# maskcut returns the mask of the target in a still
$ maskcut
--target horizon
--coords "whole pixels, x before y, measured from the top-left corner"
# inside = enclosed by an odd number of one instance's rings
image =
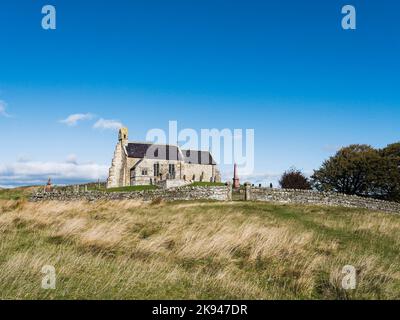
[[[84,183],[106,179],[117,139],[118,127],[129,127],[129,140],[145,141],[148,132],[157,127],[167,132],[169,121],[177,121],[179,130],[190,128],[199,133],[202,129],[254,129],[255,166],[253,172],[241,177],[241,181],[277,186],[277,180],[284,171],[294,166],[309,175],[340,148],[352,144],[366,144],[379,148],[399,141],[400,98],[398,84],[400,69],[399,13],[400,3],[393,1],[349,1],[357,9],[357,30],[343,30],[341,26],[343,1],[304,1],[286,0],[276,3],[265,1],[213,1],[209,0],[135,1],[120,0],[91,3],[72,0],[35,1],[17,0],[0,4],[0,34],[3,41],[0,63],[0,187],[13,187],[45,184],[50,176],[55,184]],[[41,26],[41,8],[47,4],[55,5],[57,12],[57,30],[43,30]],[[232,178],[233,164],[221,167],[224,180]]]

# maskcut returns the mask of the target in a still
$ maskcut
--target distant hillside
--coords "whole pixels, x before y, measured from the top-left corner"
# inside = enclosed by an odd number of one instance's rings
[[[22,199],[26,199],[33,193],[44,187],[34,186],[28,186],[26,187],[21,187],[10,189],[8,189],[0,188],[0,199],[8,199],[15,200]]]
[[[0,212],[1,256],[0,299],[116,299],[305,299],[399,299],[400,277],[400,215],[354,209],[310,206],[277,205],[245,202],[222,203],[210,202],[143,203],[129,201],[109,202],[54,202],[30,203],[22,198],[18,200],[0,200]],[[55,290],[44,290],[40,288],[42,266],[51,264],[56,268],[57,282]],[[347,291],[342,288],[342,267],[352,264],[358,272],[356,289]]]

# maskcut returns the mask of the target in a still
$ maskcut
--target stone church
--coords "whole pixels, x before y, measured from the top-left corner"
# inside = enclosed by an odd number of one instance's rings
[[[107,181],[107,188],[141,185],[147,185],[178,186],[188,184],[195,181],[212,182],[220,182],[220,173],[212,156],[209,151],[183,150],[178,146],[165,144],[165,145],[142,142],[132,142],[128,141],[128,128],[121,128],[119,131],[119,140],[116,146]]]

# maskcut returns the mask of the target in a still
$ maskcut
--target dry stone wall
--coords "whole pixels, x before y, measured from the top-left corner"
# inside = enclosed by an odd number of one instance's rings
[[[260,188],[250,188],[249,200],[299,204],[311,204],[329,206],[338,206],[369,209],[374,210],[391,212],[396,213],[400,213],[400,203],[378,200],[374,199],[335,193],[320,192],[309,190],[294,190],[282,189]]]
[[[167,201],[190,200],[209,200],[226,201],[231,200],[231,189],[227,186],[197,187],[188,186],[179,188],[166,190],[162,189],[131,192],[103,192],[95,191],[79,192],[54,190],[53,192],[42,192],[32,195],[31,201],[44,201],[49,200],[68,201],[85,200],[89,201],[104,200],[137,200],[150,201],[158,199],[162,199]]]
[[[126,200],[130,199],[135,200],[152,201],[158,199],[162,199],[168,201],[191,200],[205,200],[228,201],[232,201],[232,190],[230,185],[228,186],[208,186],[204,187],[198,186],[187,186],[171,189],[163,189],[129,192],[107,192],[97,191],[59,190],[56,189],[52,192],[40,192],[32,195],[31,201],[42,201],[51,200],[66,201],[85,200],[89,201],[104,200]],[[335,193],[327,193],[314,191],[260,188],[248,187],[238,192],[247,193],[243,198],[248,201],[259,201],[298,204],[308,204],[328,206],[340,206],[354,208],[361,208],[396,213],[400,213],[400,203],[379,200]]]

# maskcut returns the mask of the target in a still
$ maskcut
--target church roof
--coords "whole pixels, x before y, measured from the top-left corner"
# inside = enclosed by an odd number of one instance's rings
[[[215,165],[216,163],[212,157],[211,153],[207,151],[189,150],[182,150],[183,156],[186,163],[197,164],[211,164]]]
[[[178,146],[172,145],[165,145],[148,143],[134,142],[128,142],[125,148],[127,153],[127,157],[143,159],[141,158],[164,160],[179,160],[184,161],[191,164],[216,164],[211,155],[209,151],[187,150],[181,150]]]
[[[182,156],[180,154],[178,146],[168,145],[162,145],[147,143],[140,143],[134,142],[136,143],[127,143],[126,149],[128,157],[137,158],[143,158],[165,160],[182,160]]]

